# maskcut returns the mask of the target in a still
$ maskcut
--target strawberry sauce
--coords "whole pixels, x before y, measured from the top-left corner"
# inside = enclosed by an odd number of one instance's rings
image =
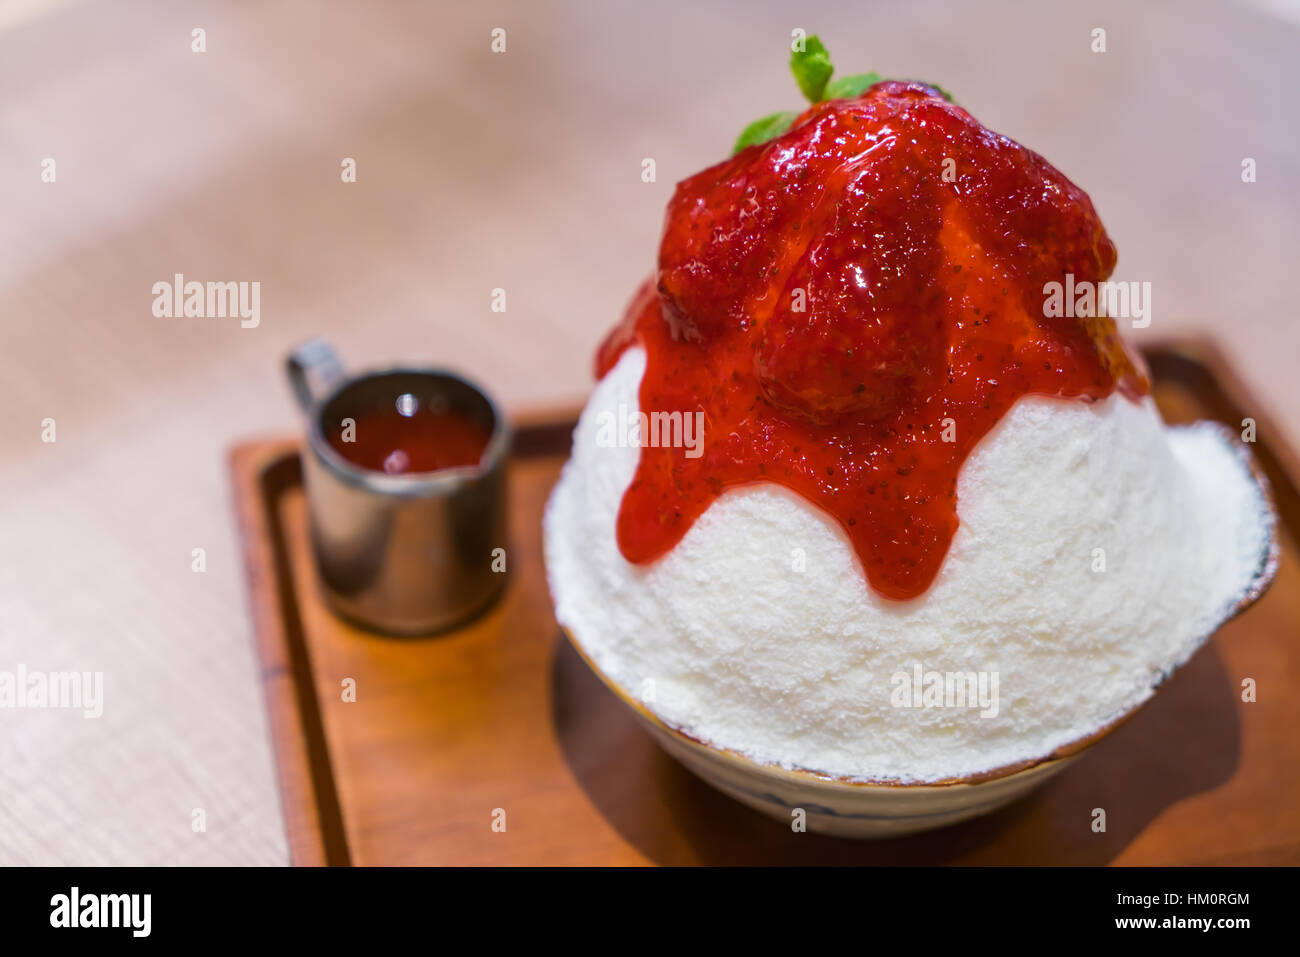
[[[423,473],[478,465],[491,437],[491,430],[484,424],[453,410],[427,407],[415,394],[403,394],[386,406],[358,411],[351,416],[355,424],[355,433],[348,442],[340,429],[328,430],[328,439],[332,447],[343,457],[362,468],[392,474]]]
[[[649,360],[638,398],[642,412],[704,411],[704,455],[690,459],[681,448],[645,447],[617,518],[618,545],[629,562],[648,563],[668,552],[723,490],[758,482],[774,482],[796,491],[842,524],[875,591],[893,600],[917,597],[932,584],[958,526],[957,475],[967,456],[1018,398],[1030,393],[1094,401],[1118,390],[1135,400],[1149,389],[1145,374],[1124,349],[1110,318],[1047,318],[1044,285],[1073,275],[1075,286],[1107,279],[1117,255],[1087,196],[1041,157],[987,128],[928,86],[886,80],[855,99],[818,102],[783,136],[754,146],[682,182],[669,202],[656,282],[647,282],[597,354],[597,375],[604,376],[627,346],[639,341]]]

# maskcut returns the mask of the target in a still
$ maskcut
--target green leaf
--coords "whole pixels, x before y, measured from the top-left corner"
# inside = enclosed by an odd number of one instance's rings
[[[803,51],[792,51],[790,67],[803,94],[812,104],[823,100],[825,89],[833,71],[828,51],[817,35],[806,37]]]
[[[854,98],[858,96],[871,86],[881,81],[881,77],[873,72],[838,78],[827,85],[824,92],[824,99],[839,99]]]
[[[831,81],[833,70],[828,51],[818,36],[806,36],[803,51],[791,51],[790,68],[804,96],[813,104],[824,100],[855,98],[882,79],[878,74],[871,72],[847,76]],[[795,112],[781,112],[771,114],[753,122],[742,131],[733,148],[733,155],[750,146],[766,142],[787,132],[799,114]],[[955,102],[950,94],[936,85],[927,83],[951,102]]]
[[[922,80],[916,80],[915,82],[921,83],[932,88],[940,93],[948,102],[955,103],[953,96],[943,88],[934,83]]]
[[[793,122],[799,114],[795,112],[778,112],[764,117],[751,123],[742,131],[733,148],[733,155],[749,146],[770,140],[788,131]]]

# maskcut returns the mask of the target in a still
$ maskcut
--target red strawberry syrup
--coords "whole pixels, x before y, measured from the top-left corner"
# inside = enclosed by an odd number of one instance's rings
[[[891,599],[911,599],[933,582],[958,526],[957,476],[969,453],[1022,395],[1035,394],[1093,401],[1119,390],[1134,400],[1149,390],[1145,375],[1122,346],[1111,318],[1048,318],[1044,285],[1072,274],[1075,286],[1107,279],[1117,255],[1086,194],[1038,155],[982,126],[970,114],[924,85],[886,81],[857,98],[817,103],[783,136],[754,146],[680,183],[668,207],[656,281],[647,282],[597,355],[597,374],[604,375],[628,345],[639,342],[648,357],[639,397],[641,411],[704,412],[704,454],[692,459],[682,448],[645,447],[617,519],[618,544],[629,562],[648,563],[668,552],[722,491],[756,482],[774,482],[794,490],[835,518],[846,531],[873,589]]]

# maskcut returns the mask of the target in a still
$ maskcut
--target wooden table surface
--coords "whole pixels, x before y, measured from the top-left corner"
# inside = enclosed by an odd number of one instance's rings
[[[589,387],[590,352],[652,263],[664,205],[676,180],[720,158],[745,122],[798,100],[784,66],[791,28],[820,32],[843,69],[922,77],[942,84],[983,121],[1039,150],[1090,192],[1121,252],[1116,278],[1153,283],[1152,327],[1134,335],[1211,334],[1296,445],[1300,424],[1290,412],[1300,340],[1290,285],[1300,250],[1300,150],[1292,96],[1300,81],[1300,20],[1286,1],[903,4],[465,2],[56,3],[27,0],[0,9],[0,377],[0,669],[103,671],[103,717],[48,710],[0,710],[0,863],[283,863],[287,857],[224,470],[225,449],[240,436],[292,429],[296,418],[278,371],[285,350],[305,337],[324,334],[356,365],[406,358],[442,360],[488,382],[511,408],[579,398]],[[173,277],[262,283],[261,321],[154,318],[152,285]],[[1092,28],[1107,29],[1107,53],[1089,52]],[[492,28],[506,28],[507,53],[489,51]],[[1257,161],[1258,182],[1240,182],[1244,157]],[[341,162],[356,160],[357,182],[341,183]],[[44,418],[56,419],[57,442],[41,442]],[[494,288],[506,289],[506,313],[490,310]],[[191,52],[193,29],[206,30],[206,53]],[[206,572],[192,571],[192,549],[206,549]],[[656,160],[656,182],[641,181],[644,158]],[[42,182],[43,160],[55,160],[55,183]]]

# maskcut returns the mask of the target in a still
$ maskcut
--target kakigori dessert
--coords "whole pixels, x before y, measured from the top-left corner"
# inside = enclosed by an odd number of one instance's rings
[[[679,183],[669,205],[656,270],[596,355],[598,384],[577,426],[570,458],[545,512],[545,556],[558,621],[602,676],[669,726],[702,743],[765,764],[862,782],[952,782],[1044,760],[1129,714],[1223,622],[1264,590],[1276,565],[1272,504],[1239,436],[1216,424],[1167,427],[1154,406],[1145,367],[1100,309],[1053,309],[1051,289],[1095,289],[1111,275],[1118,255],[1087,195],[1039,155],[988,129],[935,86],[855,76],[825,85],[796,54],[793,67],[813,106],[754,123],[732,157]],[[934,675],[979,675],[979,702],[943,699]]]

